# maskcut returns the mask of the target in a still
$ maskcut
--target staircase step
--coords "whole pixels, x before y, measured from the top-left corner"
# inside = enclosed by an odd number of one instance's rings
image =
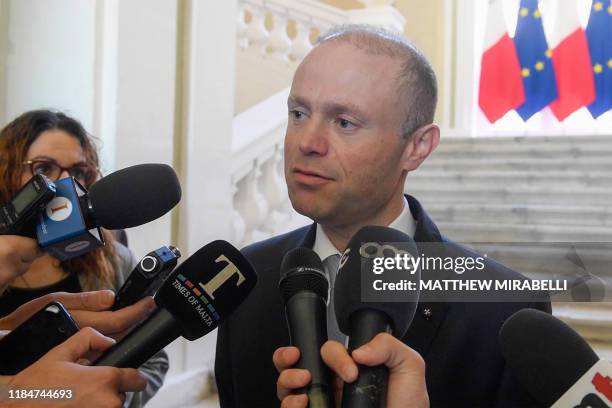
[[[547,141],[520,142],[504,140],[503,141],[498,138],[473,142],[442,140],[438,148],[434,151],[433,156],[438,155],[442,156],[449,155],[465,154],[470,155],[517,155],[542,157],[565,156],[574,157],[595,155],[596,156],[612,152],[612,143],[609,137],[605,137],[588,143],[572,141],[559,141],[555,142]]]
[[[477,219],[479,222],[513,224],[593,226],[604,226],[612,228],[612,206],[568,206],[537,204],[528,205],[497,203],[455,203],[435,202],[422,203],[431,217],[437,222],[470,222]]]
[[[559,136],[544,136],[540,137],[534,136],[522,137],[524,136],[510,137],[480,137],[476,138],[468,137],[442,137],[440,144],[438,149],[457,149],[461,151],[476,148],[490,149],[494,151],[502,149],[515,149],[519,148],[526,149],[555,149],[561,147],[569,147],[580,150],[590,150],[590,146],[612,146],[612,141],[609,136],[595,135],[590,136],[567,137]]]
[[[595,275],[603,279],[610,280],[612,276],[610,268],[612,264],[612,242],[606,243],[500,243],[493,244],[487,243],[476,243],[467,245],[479,253],[500,262],[512,269],[540,279],[546,279],[564,277],[573,278],[587,273]]]
[[[494,170],[487,171],[466,169],[465,171],[444,171],[428,169],[419,169],[407,177],[407,186],[440,185],[448,184],[461,185],[480,185],[488,187],[501,185],[508,186],[521,184],[525,185],[576,186],[584,186],[607,187],[612,189],[612,171],[566,171],[562,172],[554,171],[544,171],[534,172],[519,170],[498,171]]]
[[[445,185],[439,186],[430,185],[417,188],[409,187],[408,193],[412,194],[424,203],[488,203],[542,204],[576,206],[607,206],[612,204],[612,189],[601,187],[588,187],[569,189],[565,187],[545,186],[498,186],[488,189],[481,186],[473,186]]]
[[[553,314],[574,328],[596,348],[602,349],[606,351],[608,355],[608,359],[612,362],[612,321],[609,316],[612,316],[612,303],[553,303]],[[606,358],[605,354],[600,354],[600,358]]]
[[[501,224],[474,222],[439,222],[437,224],[442,234],[458,242],[488,242],[493,243],[497,242],[504,243],[516,242],[520,243],[563,242],[612,242],[612,228],[598,227],[535,225],[523,225]]]
[[[517,158],[505,158],[492,157],[485,155],[475,158],[465,158],[458,154],[457,157],[437,157],[433,156],[423,164],[423,170],[441,170],[463,171],[467,169],[485,171],[492,170],[553,171],[570,171],[574,170],[591,171],[612,171],[612,158],[608,155],[601,157],[588,157],[570,158],[566,157],[544,158],[525,157]]]

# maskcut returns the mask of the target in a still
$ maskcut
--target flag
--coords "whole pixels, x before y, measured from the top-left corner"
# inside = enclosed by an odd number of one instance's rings
[[[514,37],[514,41],[521,67],[521,72],[525,93],[525,102],[515,110],[525,122],[534,114],[547,106],[557,98],[557,91],[555,74],[551,59],[552,53],[548,46],[545,35],[540,11],[538,7],[538,0],[521,0],[519,9],[516,32]]]
[[[550,42],[553,50],[552,58],[557,82],[558,98],[550,104],[550,108],[560,122],[572,113],[580,108],[593,102],[595,98],[595,88],[592,68],[586,36],[578,19],[578,11],[574,0],[559,1],[557,16],[555,22],[555,28]]]
[[[507,33],[502,9],[501,0],[490,0],[487,21],[484,50],[482,57],[479,90],[479,106],[491,124],[496,121],[509,111],[522,104],[525,98],[520,72],[520,67],[514,43]]]
[[[591,11],[586,31],[594,76],[596,92],[596,100],[588,106],[591,115],[596,118],[607,111],[612,108],[612,4],[611,0],[593,0]]]

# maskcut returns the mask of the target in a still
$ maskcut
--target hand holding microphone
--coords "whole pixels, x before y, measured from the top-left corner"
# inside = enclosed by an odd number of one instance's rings
[[[328,278],[324,271],[323,265],[318,255],[312,249],[301,247],[288,252],[282,260],[279,287],[285,306],[285,311],[291,344],[299,350],[300,354],[295,363],[297,368],[307,371],[310,377],[305,390],[311,408],[331,408],[333,404],[333,397],[330,371],[321,358],[320,351],[322,345],[327,339],[327,328],[326,309],[329,287]]]
[[[401,256],[418,256],[416,245],[410,237],[396,230],[384,227],[368,226],[358,231],[350,241],[342,257],[334,291],[334,305],[339,327],[348,337],[348,351],[339,342],[329,341],[320,349],[323,360],[337,375],[342,381],[336,381],[336,400],[341,395],[343,408],[407,406],[407,401],[397,397],[411,394],[409,406],[428,406],[427,390],[425,386],[424,363],[418,354],[393,336],[402,338],[411,322],[415,312],[419,294],[419,290],[407,291],[399,298],[391,299],[384,293],[364,300],[367,289],[378,276],[373,273],[374,259]],[[283,406],[306,406],[308,399],[305,395],[289,395],[290,390],[296,390],[310,383],[312,375],[309,371],[293,367],[300,358],[300,350],[293,347],[279,348],[272,357],[280,374],[277,384],[277,395],[283,402]],[[393,279],[406,279],[418,283],[420,278],[420,270],[411,271],[390,269],[386,273]],[[338,387],[344,388],[341,393]]]
[[[341,260],[335,287],[334,306],[340,330],[348,336],[348,349],[350,353],[372,341],[381,332],[399,338],[403,337],[411,323],[415,313],[419,296],[420,270],[400,269],[396,263],[381,275],[374,274],[375,259],[418,257],[418,251],[415,243],[409,236],[392,228],[377,226],[367,226],[362,228],[351,238]],[[347,408],[370,408],[385,407],[387,403],[387,390],[389,367],[380,364],[374,366],[360,365],[357,379],[353,382],[345,383],[342,396],[342,407]],[[415,290],[406,290],[398,293],[376,292],[372,290],[374,281],[382,278],[392,281],[404,280],[416,283]]]
[[[380,333],[372,341],[357,349],[350,355],[344,346],[335,341],[329,341],[324,344],[321,350],[321,355],[326,364],[336,375],[334,389],[335,407],[341,407],[342,391],[344,384],[353,382],[357,379],[358,371],[358,366],[376,366],[383,365],[389,369],[389,375],[386,408],[426,408],[430,406],[425,381],[425,364],[421,356],[415,351],[387,333]],[[304,408],[308,406],[308,399],[306,394],[291,394],[292,390],[304,387],[310,382],[310,373],[306,370],[293,368],[298,360],[300,353],[296,347],[283,347],[276,351],[273,358],[274,363],[280,374],[277,384],[277,396],[282,402],[281,407],[286,408]]]
[[[126,367],[137,368],[157,352],[180,336],[192,341],[201,337],[213,330],[239,306],[255,286],[257,279],[255,271],[243,255],[234,247],[226,241],[218,240],[210,243],[200,249],[175,269],[160,288],[154,299],[159,307],[143,322],[124,338],[93,363],[98,366]]]

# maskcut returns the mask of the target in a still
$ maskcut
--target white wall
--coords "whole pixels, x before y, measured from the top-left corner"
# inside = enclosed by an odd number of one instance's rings
[[[234,85],[236,30],[236,0],[190,0],[184,13],[186,26],[183,73],[182,119],[181,134],[182,143],[181,158],[184,190],[186,194],[182,201],[179,222],[179,244],[192,253],[205,244],[216,239],[230,239],[230,220],[232,212],[231,157],[232,123],[234,112]],[[209,335],[201,340],[187,344],[185,367],[190,370],[196,370],[208,365],[212,367],[216,339],[215,335]]]
[[[0,0],[0,127],[6,122],[5,116],[6,88],[6,60],[8,52],[8,0]]]
[[[91,129],[93,124],[94,82],[95,18],[96,0],[58,0],[50,1],[28,0],[8,0],[8,53],[6,61],[6,119],[8,120],[27,110],[44,107],[63,110],[80,119],[87,129]]]
[[[147,162],[173,164],[173,143],[176,61],[176,36],[177,2],[165,0],[130,0],[118,2],[117,45],[116,53],[117,63],[115,84],[116,92],[114,163],[117,169],[140,163]],[[129,246],[139,258],[149,251],[171,243],[171,216],[168,214],[154,222],[128,230]]]

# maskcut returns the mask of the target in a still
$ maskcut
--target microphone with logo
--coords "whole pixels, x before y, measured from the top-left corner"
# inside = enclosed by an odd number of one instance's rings
[[[36,232],[40,246],[60,260],[64,261],[81,255],[104,245],[104,239],[100,227],[108,229],[122,229],[141,225],[161,217],[169,211],[181,200],[181,189],[177,176],[170,166],[163,164],[140,164],[117,171],[99,180],[92,185],[89,192],[72,177],[65,178],[56,182],[56,194],[39,216]]]
[[[201,337],[213,330],[241,304],[256,285],[257,276],[252,266],[238,250],[226,241],[218,240],[210,243],[200,249],[176,268],[166,280],[155,296],[155,301],[159,307],[144,321],[119,342],[106,351],[93,365],[100,366],[110,366],[122,368],[137,368],[156,353],[180,336],[192,341]]]
[[[280,270],[281,274],[279,285],[284,304],[291,345],[297,347],[300,351],[300,358],[295,367],[309,370],[311,374],[311,382],[306,390],[309,400],[309,408],[330,408],[334,407],[331,383],[331,372],[321,359],[320,350],[323,344],[327,339],[327,329],[326,306],[328,299],[329,283],[319,256],[312,249],[301,247],[288,252],[283,258]]]
[[[508,365],[519,381],[534,399],[544,406],[555,408],[567,407],[580,408],[609,408],[612,404],[612,367],[609,362],[600,359],[582,337],[562,321],[544,312],[533,309],[524,309],[517,312],[506,321],[500,330],[499,337],[502,352]]]
[[[411,323],[415,313],[419,296],[420,269],[414,268],[410,258],[418,256],[418,250],[413,240],[404,233],[387,227],[375,226],[366,226],[361,229],[351,238],[341,260],[334,290],[334,305],[339,328],[348,338],[348,348],[350,352],[369,342],[379,333],[388,333],[398,338],[403,337]],[[342,402],[342,408],[376,408],[385,406],[389,369],[383,365],[371,367],[360,365],[358,379],[352,383],[344,383]],[[382,280],[388,282],[410,282],[413,290],[393,291],[378,291],[373,288],[379,286],[375,282]],[[385,265],[385,271],[381,274],[374,270],[375,263]],[[392,260],[399,262],[384,262]]]

